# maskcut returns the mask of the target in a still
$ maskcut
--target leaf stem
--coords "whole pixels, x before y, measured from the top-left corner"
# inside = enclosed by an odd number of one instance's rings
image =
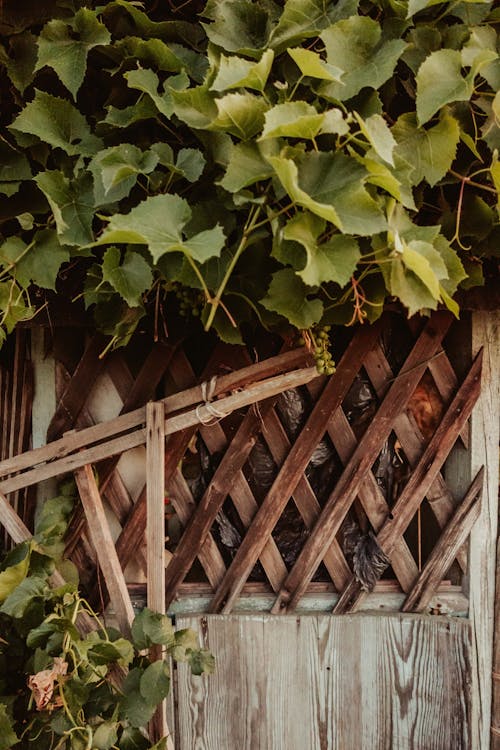
[[[212,306],[207,319],[204,330],[208,332],[213,322],[217,308],[220,303],[222,295],[241,255],[246,247],[250,236],[254,230],[257,223],[257,219],[262,209],[262,205],[257,205],[253,210],[249,216],[243,232],[241,240],[233,256],[215,296],[209,300]]]

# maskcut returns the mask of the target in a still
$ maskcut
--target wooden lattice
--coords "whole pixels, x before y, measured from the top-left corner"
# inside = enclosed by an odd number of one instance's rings
[[[334,612],[353,611],[368,588],[347,540],[350,527],[358,531],[357,547],[381,576],[385,559],[405,596],[404,611],[423,611],[452,565],[466,571],[467,559],[464,543],[478,514],[483,473],[478,475],[458,505],[447,487],[441,468],[457,440],[467,443],[467,420],[480,391],[481,357],[477,358],[460,384],[442,344],[452,320],[448,313],[436,313],[428,322],[408,324],[406,337],[413,344],[402,364],[390,361],[384,345],[385,323],[360,327],[346,347],[331,379],[316,377],[305,350],[291,351],[252,365],[246,349],[216,345],[202,372],[197,374],[183,348],[154,344],[133,376],[123,353],[101,360],[102,340],[93,338],[71,374],[59,363],[60,400],[49,429],[48,446],[0,462],[0,489],[5,495],[57,474],[74,471],[82,502],[72,521],[66,550],[79,566],[93,599],[104,602],[109,594],[121,623],[131,622],[132,610],[123,572],[132,559],[148,577],[148,598],[160,608],[171,605],[187,580],[204,580],[212,592],[210,611],[230,613],[247,582],[258,579],[274,593],[274,614],[295,610],[316,576],[339,593]],[[97,377],[106,374],[121,402],[120,415],[96,425],[89,405]],[[374,469],[388,444],[409,469],[395,496],[387,496]],[[418,427],[410,402],[423,382],[427,382],[439,404],[439,423],[425,434]],[[119,458],[132,448],[147,445],[143,489],[133,497],[121,476]],[[406,530],[419,514],[424,505],[438,530],[424,560]],[[372,395],[372,411],[360,427],[346,413],[353,383],[361,381]],[[292,434],[283,414],[283,392],[291,388],[310,406],[307,417]],[[326,446],[337,469],[332,483],[313,484],[310,471],[320,446]],[[164,548],[163,496],[166,492],[181,533]],[[197,475],[198,488],[186,470],[194,453],[200,463],[202,450],[209,467]],[[265,456],[272,474],[259,484],[258,455]],[[114,541],[104,511],[103,500],[120,530]],[[294,555],[284,552],[283,538],[295,531]],[[159,386],[170,395],[145,409],[144,404],[158,397]],[[1,505],[2,519],[6,525],[5,505]],[[91,466],[97,467],[98,484]]]

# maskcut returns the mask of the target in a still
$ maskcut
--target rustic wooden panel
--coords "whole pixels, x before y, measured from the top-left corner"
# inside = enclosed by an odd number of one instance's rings
[[[264,615],[178,617],[178,627],[193,627],[199,631],[203,642],[216,655],[217,667],[215,674],[207,678],[192,677],[184,664],[178,667],[178,750],[358,750],[456,750],[469,748],[470,701],[468,669],[470,654],[470,626],[463,620],[406,615],[380,616],[376,615],[279,617]]]

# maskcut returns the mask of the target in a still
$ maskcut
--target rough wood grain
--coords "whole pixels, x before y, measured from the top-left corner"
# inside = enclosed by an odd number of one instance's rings
[[[480,515],[471,534],[469,557],[469,581],[470,615],[474,636],[471,671],[472,675],[472,750],[488,750],[491,724],[491,689],[495,588],[495,557],[498,523],[498,463],[500,396],[500,312],[472,312],[472,355],[484,346],[484,371],[481,397],[471,417],[469,464],[465,467],[470,478],[474,476],[483,464],[487,468]]]
[[[482,351],[477,357],[458,392],[447,410],[398,499],[394,505],[391,512],[377,536],[378,545],[390,559],[394,545],[406,530],[438,472],[449,454],[470,414],[479,396],[481,384]],[[353,577],[344,591],[335,608],[336,613],[355,610],[366,592],[363,592],[357,580]]]
[[[75,451],[106,440],[112,437],[131,430],[146,423],[145,406],[103,423],[77,432],[46,445],[40,439],[37,449],[0,462],[0,476],[5,476],[42,463],[62,458]],[[286,373],[310,362],[310,355],[303,349],[297,349],[277,356],[235,372],[220,376],[215,382],[214,398],[229,392],[234,392],[253,383],[265,380],[279,373]],[[201,386],[197,385],[163,399],[166,416],[204,401]]]
[[[165,613],[165,504],[164,456],[165,444],[164,424],[165,426],[164,405],[160,403],[149,403],[146,410],[147,418],[146,430],[147,434],[146,447],[147,525],[146,523],[147,579],[148,592],[147,599],[148,607],[161,613]]]
[[[49,478],[113,456],[145,443],[146,439],[146,429],[141,428],[89,448],[81,450],[69,455],[67,444],[74,444],[77,435],[81,441],[81,434],[98,430],[96,426],[74,434],[63,440],[65,457],[32,469],[0,482],[0,490],[6,494]],[[261,381],[248,386],[245,390],[226,397],[217,401],[217,409],[226,414],[277,394],[290,388],[305,384],[317,376],[316,367],[308,367]],[[167,419],[165,429],[166,436],[207,421],[213,416],[207,406],[201,404],[196,408]],[[106,423],[101,432],[109,428],[110,424],[126,419],[129,415],[124,415]],[[22,454],[18,459],[18,466],[26,461],[27,454]],[[31,466],[36,459],[34,454],[27,466]]]
[[[409,463],[413,469],[425,449],[425,441],[417,426],[410,418],[407,412],[403,411],[394,421],[394,430]],[[440,528],[444,528],[455,510],[455,503],[452,495],[441,473],[439,471],[427,494],[427,498]],[[382,397],[386,391],[388,383],[393,379],[393,373],[380,345],[369,353],[365,361],[365,369],[378,396]],[[464,572],[467,568],[467,554],[465,548],[457,551],[457,560]],[[449,362],[447,358],[444,354],[431,362],[435,364],[439,362]],[[451,399],[449,389],[446,389],[447,395],[447,405]],[[469,433],[465,427],[461,432],[462,440],[464,440],[463,435]],[[452,380],[456,384],[456,375]],[[449,372],[447,367],[444,372]]]
[[[369,425],[331,494],[325,504],[317,523],[288,576],[278,597],[273,611],[277,612],[296,607],[301,595],[306,589],[323,556],[324,551],[338,531],[347,511],[357,495],[360,485],[379,453],[382,445],[390,433],[394,419],[405,407],[413,391],[426,368],[426,360],[436,352],[452,321],[448,314],[436,314],[426,325],[402,367],[398,376],[393,382],[380,406],[376,415]]]
[[[480,498],[482,491],[484,475],[484,468],[482,468],[476,477],[463,500],[458,507],[426,562],[419,577],[400,611],[407,612],[423,612],[454,559],[456,552],[468,537],[474,524],[480,514]]]
[[[85,403],[89,390],[89,383],[93,383],[104,366],[104,360],[99,357],[105,345],[105,337],[97,333],[89,343],[79,363],[73,376],[61,398],[47,430],[47,440],[51,441],[59,437],[66,431],[72,428],[81,408]]]
[[[340,406],[362,364],[364,357],[374,344],[379,332],[379,327],[375,325],[359,329],[347,348],[339,363],[335,376],[329,380],[320,398],[314,407],[300,435],[294,444],[256,515],[226,575],[213,600],[211,611],[230,611],[239,593],[288,501],[304,472],[313,451],[324,434],[331,413]]]
[[[215,652],[217,667],[215,674],[207,678],[192,677],[185,665],[180,665],[178,673],[179,750],[435,750],[461,750],[469,747],[470,703],[468,672],[470,653],[470,625],[464,620],[410,615],[362,615],[339,617],[316,616],[275,618],[265,615],[178,617],[178,627],[194,627],[201,635],[201,643]]]
[[[75,477],[81,501],[85,510],[89,530],[99,563],[104,576],[112,605],[115,611],[120,628],[124,634],[130,633],[130,626],[135,617],[123,574],[116,552],[115,546],[110,531],[99,492],[91,466],[87,465],[75,471]]]
[[[257,439],[261,425],[261,421],[274,403],[274,398],[261,403],[258,410],[254,408],[248,410],[238,430],[215,472],[211,482],[197,506],[182,536],[175,554],[169,565],[166,597],[167,605],[174,599],[178,587],[185,577],[198,553],[228,494],[234,472],[240,470],[246,461]]]

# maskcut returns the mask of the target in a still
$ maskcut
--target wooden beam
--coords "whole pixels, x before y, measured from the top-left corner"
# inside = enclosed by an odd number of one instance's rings
[[[124,415],[108,422],[74,433],[62,440],[63,451],[66,457],[53,460],[34,469],[29,469],[43,450],[48,455],[50,446],[17,457],[18,461],[1,462],[0,473],[7,463],[17,465],[17,470],[22,466],[28,470],[0,483],[0,490],[5,494],[36,483],[44,479],[74,470],[144,444],[146,440],[146,428],[138,429],[89,448],[78,450],[75,444],[80,443],[83,433],[104,433],[110,430],[110,424],[122,423],[131,415]],[[308,367],[266,379],[250,385],[243,390],[220,399],[216,403],[218,411],[226,414],[254,403],[271,397],[285,390],[305,384],[317,376],[316,367]],[[210,419],[212,415],[210,408],[202,403],[196,408],[169,418],[166,423],[165,434],[169,435],[197,425]],[[72,446],[74,453],[70,453],[68,445]],[[53,459],[57,455],[57,451],[51,455]]]
[[[378,325],[361,327],[351,341],[340,361],[336,373],[328,382],[320,398],[314,407],[301,433],[292,447],[275,480],[254,518],[252,525],[242,542],[228,571],[211,604],[211,612],[230,612],[232,607],[262,550],[265,543],[279,519],[281,514],[304,472],[312,454],[325,432],[331,413],[339,408],[362,365],[365,355],[374,345],[380,330]]]
[[[482,352],[480,352],[457,394],[447,410],[429,443],[382,528],[377,536],[378,545],[389,559],[396,541],[403,535],[437,474],[449,454],[473,408],[479,396],[481,383]],[[336,614],[355,610],[366,592],[363,592],[358,581],[353,577],[344,591],[334,610]]]
[[[164,428],[165,424],[164,407],[163,403],[148,403],[147,407],[146,442],[146,471],[147,505],[146,545],[147,553],[147,601],[148,607],[161,613],[165,612],[165,499],[164,460],[165,444],[165,437]]]
[[[454,560],[457,551],[468,537],[474,524],[480,514],[480,500],[483,486],[484,468],[482,468],[474,480],[465,497],[458,507],[426,562],[418,579],[403,605],[400,611],[420,613],[424,611],[428,604]]]
[[[75,472],[75,477],[82,504],[85,510],[89,531],[106,584],[112,605],[115,611],[120,629],[126,635],[130,633],[130,628],[134,617],[134,613],[121,567],[118,558],[93,471],[91,465],[86,465]]]
[[[275,613],[295,608],[300,598],[319,565],[325,550],[338,531],[346,514],[359,491],[360,486],[366,474],[371,468],[384,442],[390,434],[394,419],[403,410],[426,368],[427,359],[433,355],[439,347],[451,323],[451,317],[446,313],[434,315],[427,324],[413,347],[400,372],[389,389],[375,417],[368,426],[362,438],[324,507],[315,527],[306,542],[284,584],[273,609]]]
[[[481,396],[471,418],[470,449],[464,469],[470,477],[474,476],[482,465],[486,466],[485,484],[481,506],[481,513],[471,533],[469,557],[469,580],[470,616],[473,630],[472,675],[472,750],[488,750],[492,723],[491,710],[491,683],[493,648],[495,587],[495,557],[498,523],[498,490],[500,394],[500,312],[472,312],[472,354],[484,346],[484,362],[483,383]],[[493,721],[500,724],[500,717],[496,716]]]

